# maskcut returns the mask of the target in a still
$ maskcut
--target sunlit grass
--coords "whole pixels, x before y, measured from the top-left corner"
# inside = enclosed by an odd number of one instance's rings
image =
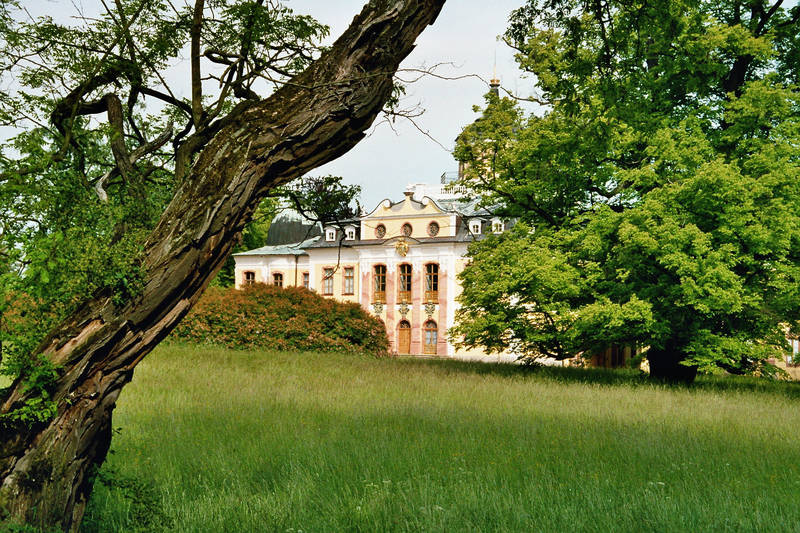
[[[120,427],[107,467],[120,479],[152,485],[143,503],[132,503],[130,489],[97,487],[86,530],[130,531],[138,525],[147,530],[180,531],[619,531],[796,531],[800,512],[795,502],[800,486],[797,432],[800,422],[797,386],[742,380],[709,380],[689,389],[649,385],[631,373],[589,372],[555,369],[525,373],[519,367],[313,354],[237,352],[210,348],[162,347],[144,361],[120,399],[113,426]],[[146,510],[164,512],[145,527]]]

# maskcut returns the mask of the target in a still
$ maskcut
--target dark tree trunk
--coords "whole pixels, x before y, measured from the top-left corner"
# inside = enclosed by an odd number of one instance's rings
[[[122,307],[115,305],[108,294],[95,297],[50,334],[39,350],[62,369],[53,397],[58,403],[58,413],[52,421],[34,426],[0,426],[0,521],[4,512],[13,519],[74,531],[78,529],[92,486],[92,470],[104,461],[111,439],[111,415],[122,387],[130,381],[135,366],[167,335],[192,306],[224,262],[245,223],[267,191],[342,155],[360,140],[392,92],[392,78],[401,60],[412,50],[415,39],[437,16],[445,0],[378,0],[370,3],[326,54],[268,99],[238,106],[197,159],[147,241],[141,267],[145,277],[144,291]],[[18,381],[0,405],[0,413],[7,413],[21,406],[29,394]]]
[[[657,349],[652,347],[647,351],[647,357],[649,364],[651,378],[662,381],[673,383],[692,383],[695,379],[699,368],[695,365],[686,365],[682,363],[685,359],[679,343],[673,342],[667,342],[664,348]]]

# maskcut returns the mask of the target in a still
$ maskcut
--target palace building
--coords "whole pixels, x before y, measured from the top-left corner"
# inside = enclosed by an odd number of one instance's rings
[[[476,203],[458,200],[466,191],[451,184],[449,176],[443,175],[441,185],[414,184],[408,187],[401,201],[384,200],[372,212],[334,227],[316,228],[295,223],[293,232],[286,230],[292,224],[276,221],[274,231],[284,234],[284,243],[274,239],[266,246],[234,255],[237,288],[254,283],[266,283],[281,286],[303,286],[324,296],[358,304],[385,323],[392,353],[446,356],[464,358],[485,358],[482,352],[457,351],[447,335],[448,329],[453,326],[460,287],[456,276],[465,266],[468,243],[506,230],[506,222],[478,209]],[[500,357],[512,361],[511,356]]]

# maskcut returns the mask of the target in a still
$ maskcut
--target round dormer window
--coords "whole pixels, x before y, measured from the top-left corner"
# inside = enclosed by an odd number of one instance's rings
[[[384,238],[386,234],[386,229],[384,225],[383,224],[379,224],[375,229],[375,236],[380,239]]]
[[[428,229],[428,234],[432,237],[434,237],[438,235],[440,228],[438,223],[434,221],[429,224]]]
[[[412,226],[408,223],[404,223],[401,229],[401,231],[403,236],[410,237],[412,233]]]

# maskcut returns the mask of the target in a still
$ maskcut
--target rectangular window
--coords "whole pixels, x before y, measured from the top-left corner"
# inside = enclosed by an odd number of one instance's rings
[[[425,293],[425,298],[426,302],[438,302],[438,285],[439,281],[438,276],[439,264],[426,264]]]
[[[325,268],[323,271],[323,295],[333,295],[334,277],[334,268]]]
[[[279,287],[283,287],[283,274],[281,273],[274,273],[273,276],[273,285]]]
[[[400,302],[410,302],[411,298],[412,272],[412,266],[407,264],[403,264],[399,266],[400,271],[399,284],[398,298]]]
[[[385,296],[386,286],[386,267],[383,265],[376,265],[374,268],[374,293],[373,302],[385,302],[386,298]]]
[[[244,273],[244,277],[243,284],[246,285],[253,285],[255,282],[255,272],[249,271],[245,271]]]
[[[303,282],[303,287],[307,289],[310,289],[310,277],[308,272],[303,272],[302,276]]]
[[[354,294],[354,267],[344,267],[343,290],[343,294],[348,295]]]

